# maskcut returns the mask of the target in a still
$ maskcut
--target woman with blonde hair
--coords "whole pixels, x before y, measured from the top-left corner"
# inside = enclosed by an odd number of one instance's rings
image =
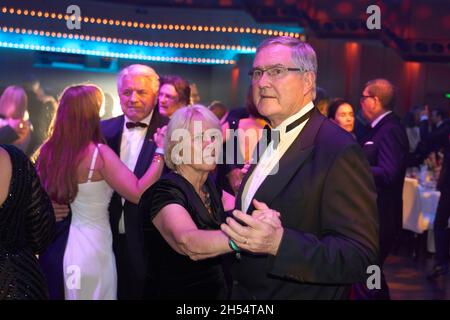
[[[0,143],[8,143],[12,144],[26,152],[30,139],[30,127],[28,121],[25,121],[28,103],[28,99],[25,90],[17,86],[8,86],[0,97],[0,128],[8,126],[10,127],[10,141],[0,141]]]
[[[226,220],[221,198],[221,192],[210,177],[210,173],[215,169],[222,143],[220,123],[216,116],[204,106],[194,105],[178,109],[173,115],[168,125],[166,142],[165,159],[167,166],[173,171],[164,176],[143,194],[139,206],[141,211],[150,225],[148,239],[150,254],[148,275],[146,285],[146,298],[155,299],[227,299],[229,292],[229,281],[223,259],[225,254],[233,252],[239,255],[240,249],[220,229],[220,225]],[[279,223],[278,214],[270,210],[261,212],[260,219],[268,219],[273,223]]]
[[[100,88],[94,85],[75,85],[65,89],[60,100],[58,110],[52,126],[52,132],[49,138],[41,148],[37,161],[37,168],[43,185],[52,200],[57,203],[70,205],[72,214],[69,234],[64,254],[63,262],[65,299],[116,299],[117,285],[116,265],[112,247],[112,237],[109,220],[108,206],[114,189],[125,198],[137,204],[142,193],[160,177],[164,164],[162,156],[156,154],[152,163],[142,178],[138,180],[120,159],[114,151],[104,144],[100,131],[100,118],[99,113],[103,100],[103,94]],[[158,147],[163,147],[163,132],[159,131],[153,137]]]

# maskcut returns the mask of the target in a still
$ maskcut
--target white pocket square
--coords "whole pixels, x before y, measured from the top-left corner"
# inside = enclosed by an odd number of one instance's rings
[[[368,141],[363,144],[365,145],[372,145],[375,143],[372,141]]]

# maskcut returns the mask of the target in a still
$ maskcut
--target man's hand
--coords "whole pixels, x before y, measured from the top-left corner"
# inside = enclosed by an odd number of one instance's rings
[[[263,202],[253,201],[256,209],[252,215],[252,216],[245,214],[241,211],[237,210],[233,210],[233,215],[247,225],[245,227],[232,218],[227,218],[227,223],[221,225],[221,230],[231,238],[241,249],[256,253],[276,255],[283,235],[283,228],[279,219],[277,212],[267,207]]]
[[[62,205],[52,201],[52,205],[54,210],[55,218],[56,222],[57,222],[61,221],[67,217],[70,211],[70,209],[68,205]]]

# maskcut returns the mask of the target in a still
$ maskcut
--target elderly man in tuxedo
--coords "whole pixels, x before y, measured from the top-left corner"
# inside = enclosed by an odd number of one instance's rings
[[[307,44],[297,39],[285,37],[277,37],[265,41],[258,47],[251,72],[254,101],[260,114],[268,118],[279,139],[270,142],[256,165],[252,165],[242,183],[236,199],[236,209],[221,228],[230,238],[230,246],[236,251],[241,251],[232,268],[234,280],[233,293],[234,298],[263,299],[348,299],[351,283],[366,281],[369,275],[367,271],[368,266],[378,263],[378,224],[375,187],[368,163],[361,149],[352,136],[322,115],[313,105],[316,87],[317,60],[314,50]],[[260,219],[261,213],[270,210],[277,212],[270,221]]]
[[[159,87],[159,77],[153,69],[145,65],[134,64],[127,67],[120,72],[117,79],[118,92],[123,115],[101,122],[102,132],[109,146],[119,155],[121,159],[135,175],[139,178],[145,173],[151,162],[155,152],[163,154],[164,150],[158,150],[155,142],[151,139],[156,131],[168,123],[168,118],[160,115],[156,106]],[[113,237],[113,249],[115,254],[118,274],[118,300],[142,299],[146,273],[147,257],[144,245],[144,217],[138,213],[138,206],[124,199],[116,192],[112,196],[109,209],[110,213],[110,220]]]

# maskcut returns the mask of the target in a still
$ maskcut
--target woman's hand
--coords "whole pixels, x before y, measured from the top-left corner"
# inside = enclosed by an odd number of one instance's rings
[[[273,226],[274,227],[282,227],[281,221],[280,219],[281,217],[280,212],[277,211],[269,208],[265,203],[257,201],[256,199],[253,199],[253,203],[256,209],[252,212],[252,216],[260,221],[267,223]]]
[[[242,172],[240,168],[235,168],[230,171],[227,176],[229,182],[234,194],[236,195],[239,190],[241,182],[243,177]]]
[[[167,126],[165,126],[161,128],[158,128],[153,137],[153,139],[157,145],[158,148],[164,148],[165,141],[165,137],[167,130]]]
[[[242,168],[241,169],[237,168],[234,169],[229,172],[227,176],[232,189],[235,195],[238,193],[241,184],[243,179],[248,172],[249,169],[251,165],[251,162],[246,162]]]

